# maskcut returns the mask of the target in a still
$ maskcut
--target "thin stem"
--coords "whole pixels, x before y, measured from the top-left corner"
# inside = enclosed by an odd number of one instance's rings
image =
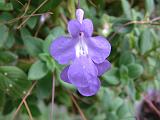
[[[32,15],[36,13],[48,0],[46,0],[40,4],[31,14]],[[30,18],[30,16],[24,20],[17,28],[18,29],[20,29],[22,25],[23,26]]]
[[[4,22],[1,23],[4,24],[10,24],[15,22],[19,20],[20,19],[29,17],[38,16],[45,14],[54,14],[51,12],[45,12],[47,13],[42,13],[29,15],[21,16],[8,21]]]
[[[31,2],[31,0],[29,0],[25,10],[22,16],[23,17],[27,12],[29,8],[29,6]]]
[[[15,112],[12,120],[14,120],[16,116],[24,102],[30,94],[33,89],[37,83],[37,82],[38,81],[34,82],[26,94],[23,98],[21,102]]]
[[[17,1],[20,5],[25,6],[22,4],[23,3],[18,0],[14,0]]]
[[[137,24],[141,25],[145,24],[156,25],[160,25],[159,23],[153,23],[156,21],[160,20],[160,17],[156,17],[156,18],[149,20],[145,21],[147,20],[137,21],[131,21],[124,24],[120,26],[118,30],[124,29],[122,28],[132,24]],[[109,40],[112,40],[115,36],[116,34],[117,36],[118,32],[117,32],[113,33],[113,34],[110,38]]]
[[[33,119],[31,112],[27,103],[25,99],[24,101],[24,104],[26,108],[29,115],[30,120],[34,120]]]
[[[78,110],[82,118],[82,120],[87,120],[83,112],[80,108],[73,95],[71,95],[71,98],[73,102]]]
[[[55,89],[55,77],[53,73],[52,87],[52,100],[51,107],[50,120],[53,120],[53,115],[54,107],[54,103]]]

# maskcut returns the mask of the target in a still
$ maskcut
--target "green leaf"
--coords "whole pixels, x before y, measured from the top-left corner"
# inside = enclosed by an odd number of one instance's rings
[[[2,110],[5,102],[5,96],[4,92],[0,90],[0,97],[1,95],[0,100],[0,112]]]
[[[29,104],[29,107],[33,116],[33,117],[37,117],[41,115],[40,109],[35,105],[37,104]]]
[[[118,111],[117,109],[117,114],[119,118],[119,119],[123,119],[131,116],[131,113],[130,113],[128,104],[124,103],[119,107]]]
[[[142,65],[135,63],[128,65],[128,69],[129,75],[130,78],[134,78],[134,79],[139,77],[143,72],[143,69]]]
[[[13,10],[13,7],[12,3],[1,3],[0,1],[0,10],[7,11],[9,11]]]
[[[123,11],[127,18],[130,19],[132,18],[131,12],[131,8],[129,2],[126,0],[121,0]]]
[[[38,92],[36,92],[39,99],[43,99],[48,98],[48,95],[49,97],[52,92],[52,82],[53,74],[49,72],[48,74],[39,81],[38,80],[36,91]]]
[[[26,36],[32,36],[30,32],[27,28],[23,27],[24,28],[21,28],[20,32],[22,39],[25,39]]]
[[[46,62],[46,64],[48,68],[50,71],[54,71],[55,67],[55,62],[53,58],[47,53],[42,53],[40,54],[39,55],[40,59],[45,62]]]
[[[32,29],[36,26],[38,20],[37,17],[32,17],[27,21],[27,25]]]
[[[146,10],[149,15],[151,15],[151,14],[155,8],[154,1],[155,0],[145,0],[145,4]]]
[[[146,53],[146,52],[152,48],[152,40],[151,35],[152,37],[150,29],[145,29],[141,34],[141,36],[139,42],[139,47],[142,54]]]
[[[106,84],[115,85],[119,84],[118,73],[118,69],[117,68],[113,68],[111,69],[102,76],[102,80],[103,78],[102,83]]]
[[[30,69],[28,75],[28,79],[31,80],[38,80],[42,78],[48,73],[48,69],[45,63],[39,60],[33,64]]]
[[[129,80],[127,88],[127,91],[130,97],[133,101],[135,101],[136,91],[134,82],[131,78],[131,80]]]
[[[119,65],[127,65],[131,63],[134,63],[135,62],[135,58],[133,54],[129,51],[124,51],[126,52],[122,52],[120,57],[119,60]]]
[[[0,57],[1,55],[0,60],[0,65],[6,65],[4,64],[8,65],[11,64],[15,64],[17,61],[17,57],[18,59],[17,55],[9,51],[3,51],[5,52],[0,51]]]
[[[7,41],[8,34],[9,28],[8,30],[7,26],[3,25],[0,25],[0,38],[1,36],[0,43],[0,48],[4,47],[5,42]]]
[[[4,46],[9,49],[10,48],[12,47],[15,42],[15,40],[14,35],[12,30],[10,33],[9,31],[9,34]]]
[[[120,69],[119,73],[120,71],[120,79],[123,85],[124,84],[125,86],[126,82],[127,84],[129,79],[128,74],[128,68],[126,66],[122,65],[121,65]]]
[[[13,101],[10,99],[12,98],[10,98],[6,100],[5,103],[3,111],[2,110],[3,115],[6,115],[12,112],[13,108],[14,110]]]
[[[25,46],[27,50],[30,55],[36,57],[34,56],[38,56],[38,54],[42,53],[43,49],[42,51],[43,47],[43,40],[42,40],[39,38],[34,37],[30,36],[24,36],[24,37],[23,41]]]
[[[119,98],[121,97],[115,97],[117,98],[113,98],[111,106],[111,109],[115,111],[123,104],[123,99]]]
[[[16,67],[12,66],[1,66],[0,69],[0,88],[1,90],[14,98],[18,98],[23,96],[26,92],[30,86],[31,84],[31,82],[27,80],[27,77],[25,73],[20,69]]]

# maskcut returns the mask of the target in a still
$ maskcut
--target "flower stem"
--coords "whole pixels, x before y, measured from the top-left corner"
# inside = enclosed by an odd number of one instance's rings
[[[53,73],[52,87],[52,100],[51,107],[50,120],[53,120],[53,116],[54,106],[54,102],[55,88],[55,77]]]

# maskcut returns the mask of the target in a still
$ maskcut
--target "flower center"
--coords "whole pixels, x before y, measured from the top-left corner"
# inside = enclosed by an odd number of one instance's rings
[[[80,31],[79,40],[75,47],[76,55],[76,57],[85,56],[89,55],[88,54],[88,48],[85,42],[84,35],[84,34],[85,33],[81,32]]]

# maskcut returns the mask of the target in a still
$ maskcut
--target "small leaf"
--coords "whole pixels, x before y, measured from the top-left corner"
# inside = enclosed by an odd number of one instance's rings
[[[119,84],[118,73],[118,69],[117,68],[113,68],[111,69],[102,76],[102,80],[103,78],[102,83],[106,84],[107,83],[111,85],[115,85]]]
[[[119,65],[128,65],[128,64],[136,62],[135,61],[135,59],[132,53],[128,51],[126,51],[122,53],[119,60]]]
[[[27,21],[27,25],[32,29],[36,26],[38,20],[37,17],[32,17]]]
[[[143,69],[142,65],[134,63],[129,65],[128,66],[129,77],[133,78],[137,78],[143,73]]]
[[[9,49],[10,48],[12,47],[15,42],[15,40],[13,32],[9,32],[9,34],[4,46]]]
[[[0,10],[7,11],[9,11],[13,10],[13,7],[12,3],[1,3],[0,1]]]
[[[20,32],[22,39],[25,39],[26,36],[31,36],[31,34],[28,29],[24,27],[25,28],[21,28],[20,31]]]
[[[149,29],[145,29],[141,34],[141,36],[139,42],[139,47],[142,54],[146,53],[146,52],[152,48],[152,40],[151,35],[152,37],[150,30]]]
[[[131,13],[131,8],[129,2],[126,0],[121,0],[123,11],[127,18],[130,19],[132,18]]]
[[[39,53],[42,53],[43,45],[43,41],[39,38],[34,37],[30,36],[25,36],[23,40],[25,46],[27,50],[30,55],[36,57],[34,56],[38,56]]]
[[[120,69],[119,73],[120,71],[120,79],[122,83],[123,84],[129,83],[128,82],[129,79],[128,74],[128,68],[126,66],[122,65],[121,65]]]
[[[150,15],[153,11],[155,9],[154,0],[145,0],[145,4],[146,10],[149,14]]]
[[[9,28],[8,30],[7,26],[3,25],[0,25],[0,38],[1,36],[0,43],[0,48],[4,47],[5,42],[7,41],[8,34]]]
[[[54,71],[55,67],[55,62],[53,58],[47,53],[42,53],[40,54],[39,55],[40,59],[45,62],[47,66],[50,71]]]
[[[128,117],[132,115],[131,114],[129,110],[129,107],[127,103],[123,103],[119,108],[117,111],[117,116],[118,114],[119,119],[123,119]]]
[[[28,79],[31,80],[38,80],[42,78],[48,73],[48,69],[45,63],[41,61],[38,61],[34,63],[31,67],[28,74]]]
[[[17,55],[13,53],[8,51],[3,51],[5,52],[0,51],[0,57],[1,55],[0,60],[0,65],[4,65],[15,64],[17,61]]]

